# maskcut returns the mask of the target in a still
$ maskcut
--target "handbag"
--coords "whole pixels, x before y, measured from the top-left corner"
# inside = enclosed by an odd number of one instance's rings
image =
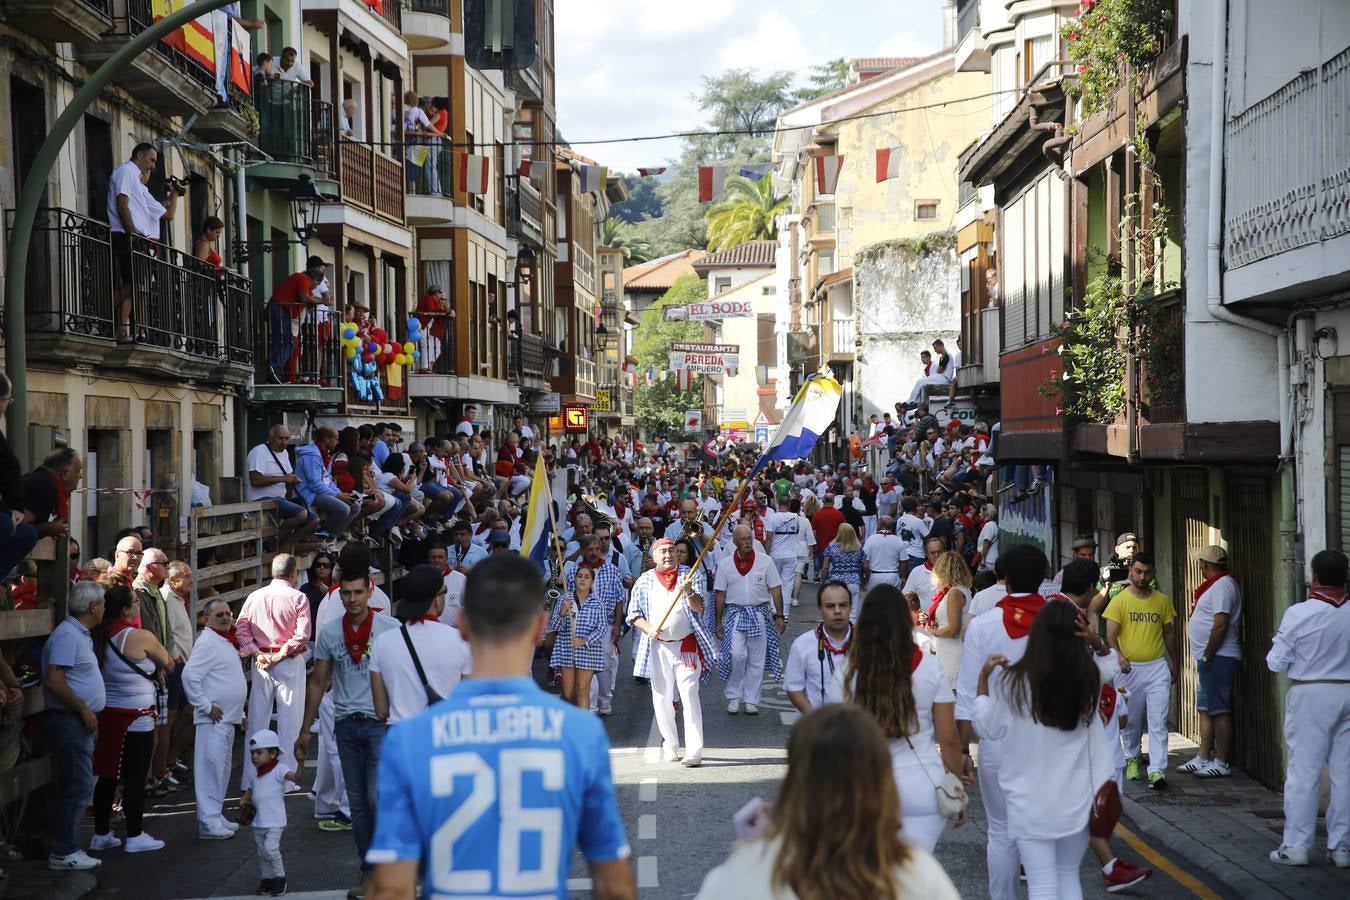
[[[1122,814],[1122,803],[1118,785],[1114,778],[1108,778],[1096,791],[1091,805],[1088,825],[1090,837],[1106,839],[1110,837]],[[1096,742],[1094,729],[1101,720],[1095,707],[1091,713],[1092,721],[1089,725],[1087,737],[1089,762],[1089,774],[1091,778],[1094,769],[1093,746]]]
[[[946,820],[955,820],[964,816],[968,803],[968,796],[958,776],[946,770],[940,782],[934,781],[909,738],[905,736],[906,742],[923,772],[934,788],[939,814]]]
[[[428,707],[443,699],[430,685],[410,637],[406,623],[400,629],[415,668],[425,692]]]

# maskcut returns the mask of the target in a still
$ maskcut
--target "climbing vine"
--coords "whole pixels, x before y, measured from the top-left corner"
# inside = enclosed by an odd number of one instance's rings
[[[1061,33],[1068,56],[1076,65],[1076,79],[1066,87],[1080,98],[1082,115],[1087,116],[1105,108],[1121,83],[1123,61],[1137,71],[1148,67],[1162,50],[1174,17],[1174,3],[1167,0],[1080,0],[1076,16],[1061,27]]]

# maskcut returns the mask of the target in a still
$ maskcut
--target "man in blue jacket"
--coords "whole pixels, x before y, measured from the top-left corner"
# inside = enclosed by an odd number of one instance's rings
[[[296,487],[298,494],[321,519],[321,528],[329,536],[335,538],[345,533],[360,512],[361,504],[351,495],[340,491],[332,478],[332,453],[338,442],[338,432],[331,427],[321,426],[315,430],[313,443],[298,447],[296,453],[296,474],[300,480]]]

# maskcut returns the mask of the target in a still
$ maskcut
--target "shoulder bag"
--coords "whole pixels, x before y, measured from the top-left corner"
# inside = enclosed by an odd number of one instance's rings
[[[426,695],[427,705],[431,706],[443,699],[430,685],[410,636],[407,625],[403,624],[400,628],[402,635]]]
[[[940,782],[934,781],[928,772],[923,760],[918,754],[909,737],[905,735],[905,740],[924,774],[933,786],[939,812],[942,817],[949,820],[955,820],[964,815],[968,802],[968,796],[958,776],[953,773],[945,771]]]

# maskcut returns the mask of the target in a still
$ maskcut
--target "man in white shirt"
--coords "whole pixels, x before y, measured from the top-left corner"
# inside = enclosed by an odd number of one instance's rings
[[[1288,749],[1288,764],[1284,789],[1285,822],[1281,847],[1270,853],[1270,861],[1284,865],[1306,865],[1315,837],[1323,765],[1332,773],[1331,796],[1325,816],[1330,860],[1339,868],[1350,868],[1350,781],[1345,776],[1350,770],[1350,652],[1350,608],[1344,588],[1350,566],[1344,553],[1325,549],[1312,557],[1309,598],[1286,609],[1265,661],[1272,672],[1286,672],[1291,682],[1287,698],[1284,731]]]
[[[1197,557],[1203,580],[1194,592],[1194,601],[1187,623],[1188,639],[1198,672],[1199,689],[1195,698],[1200,720],[1200,744],[1196,757],[1179,767],[1178,771],[1202,778],[1226,777],[1232,774],[1229,759],[1232,737],[1232,687],[1241,664],[1242,652],[1239,638],[1243,596],[1237,580],[1230,573],[1227,553],[1222,547],[1211,545],[1201,549]]]
[[[715,633],[721,645],[716,662],[726,682],[727,713],[736,714],[743,708],[748,715],[757,715],[766,668],[776,680],[782,677],[782,664],[777,639],[786,627],[779,570],[766,555],[755,551],[751,526],[739,524],[733,532],[734,551],[719,565],[714,585],[716,609]]]
[[[977,616],[994,608],[995,605],[1007,595],[1006,574],[1001,559],[994,564],[993,573],[996,580],[994,584],[989,587],[975,593],[963,612],[963,617],[967,625]],[[1057,590],[1059,585],[1054,585]]]
[[[790,648],[784,676],[784,687],[790,701],[803,715],[824,704],[843,701],[843,677],[853,633],[851,622],[851,594],[846,586],[836,584],[823,588],[818,594],[818,608],[821,618],[820,624],[796,638]]]
[[[375,638],[372,646],[370,671],[372,695],[376,717],[393,724],[420,714],[431,704],[447,697],[460,680],[471,673],[471,658],[468,646],[457,630],[439,621],[446,607],[446,589],[440,570],[429,564],[414,567],[400,582],[401,597],[397,611],[404,624],[398,629],[389,630]]]
[[[992,504],[986,504],[984,510],[985,522],[980,531],[977,540],[977,548],[981,558],[979,569],[984,570],[992,569],[997,559],[999,551],[998,539],[999,529],[996,521],[997,507]]]
[[[908,403],[917,404],[923,399],[924,389],[929,386],[947,386],[953,383],[956,368],[959,364],[959,353],[954,357],[946,351],[944,341],[940,339],[934,339],[932,346],[937,358],[933,366],[932,373],[917,380],[912,390]]]
[[[298,62],[298,51],[292,47],[284,47],[280,56],[279,80],[297,82],[313,87],[313,82],[306,68]]]
[[[248,479],[245,488],[245,499],[251,501],[270,499],[275,500],[278,520],[278,543],[280,552],[294,552],[298,544],[310,542],[319,523],[318,517],[306,507],[288,497],[292,486],[298,483],[288,451],[290,432],[285,424],[277,424],[270,429],[266,441],[254,447],[247,456],[246,465]]]
[[[805,531],[807,524],[799,514],[785,508],[780,510],[768,509],[764,516],[764,527],[767,547],[773,563],[777,568],[783,597],[785,615],[790,606],[796,603],[796,579],[799,559],[805,554]]]
[[[901,568],[907,557],[907,543],[895,533],[895,522],[890,516],[880,516],[877,532],[867,538],[863,546],[865,557],[866,584],[869,588],[876,584],[887,584],[899,587],[901,583]]]
[[[897,534],[905,543],[905,561],[902,574],[907,578],[912,568],[922,565],[925,560],[924,543],[931,525],[917,515],[919,504],[917,498],[909,496],[902,498],[901,505],[902,512],[896,523],[895,529]]]
[[[465,587],[467,579],[463,573],[450,568],[448,563],[449,557],[446,545],[439,543],[431,544],[428,554],[428,563],[441,572],[446,595],[444,603],[445,612],[441,617],[442,621],[452,626],[456,625],[455,615],[462,606]]]
[[[474,433],[475,429],[473,421],[477,413],[477,407],[471,403],[463,407],[463,414],[460,421],[456,425],[455,432],[456,436],[472,437]]]
[[[129,160],[114,169],[111,176],[107,205],[107,220],[110,224],[112,256],[119,285],[116,303],[118,343],[132,343],[135,339],[132,326],[133,250],[142,253],[153,253],[155,248],[142,240],[133,244],[133,237],[158,241],[161,229],[161,220],[173,220],[179,194],[171,184],[166,191],[165,202],[158,201],[145,184],[158,164],[158,152],[153,144],[143,142],[136,145]]]
[[[199,837],[205,840],[224,840],[233,837],[238,826],[224,818],[222,810],[231,771],[231,756],[236,727],[242,722],[247,688],[239,653],[232,634],[233,616],[229,604],[222,600],[208,600],[204,609],[207,625],[195,643],[188,663],[183,670],[183,687],[185,695],[194,712],[194,786]]]
[[[926,558],[922,565],[915,566],[908,575],[902,589],[903,593],[914,593],[918,595],[922,608],[927,610],[937,590],[932,578],[933,566],[946,549],[944,539],[937,537],[924,539]]]

